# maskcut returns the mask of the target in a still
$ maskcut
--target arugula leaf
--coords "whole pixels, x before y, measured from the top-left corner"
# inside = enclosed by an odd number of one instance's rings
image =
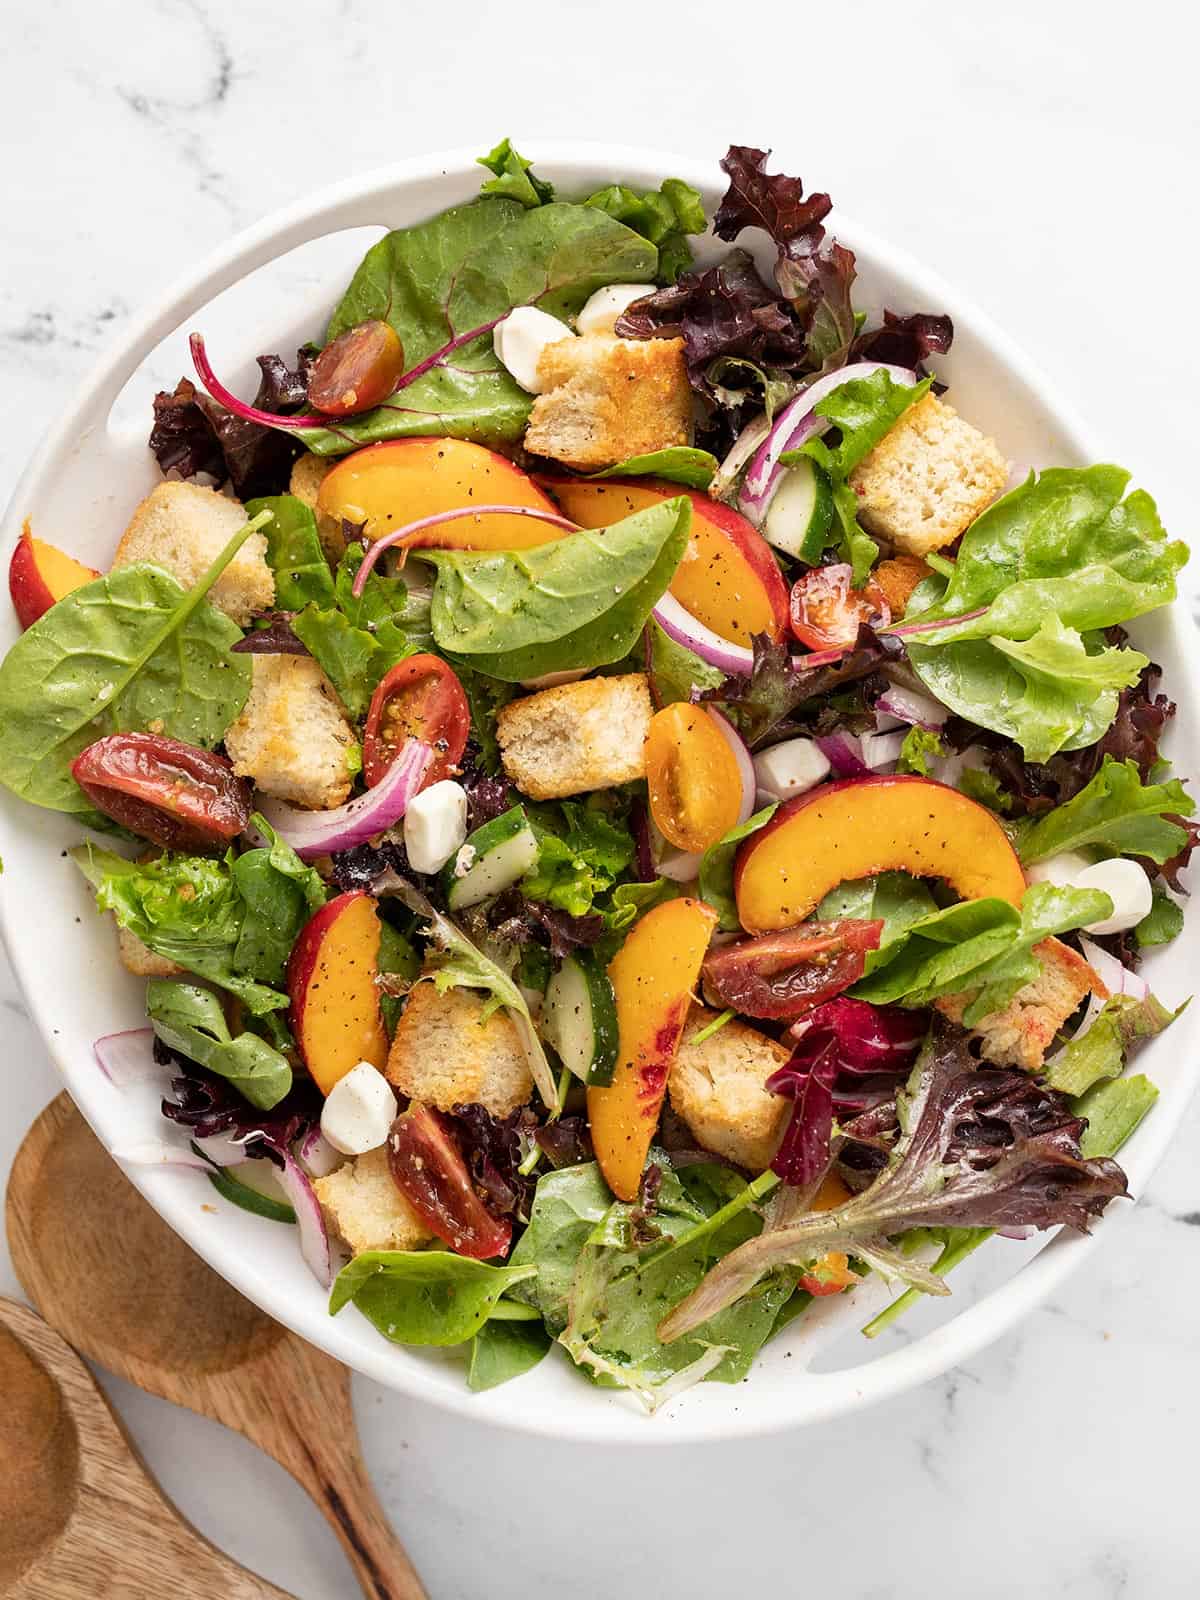
[[[898,773],[928,776],[933,762],[947,754],[938,732],[915,725],[905,734],[896,768]]]
[[[701,897],[719,913],[721,930],[730,931],[741,929],[733,889],[734,861],[738,845],[769,822],[779,807],[777,801],[755,813],[743,823],[732,829],[703,853],[699,871],[699,889]]]
[[[282,611],[298,611],[310,602],[326,607],[334,602],[333,576],[319,539],[315,517],[310,507],[293,495],[284,494],[250,501],[245,508],[251,518],[266,509],[273,517],[267,528],[267,560],[275,578],[275,606]]]
[[[485,1391],[521,1375],[541,1362],[553,1342],[540,1320],[516,1320],[500,1319],[493,1315],[480,1329],[471,1342],[467,1376],[468,1387],[474,1392]]]
[[[250,1104],[265,1111],[277,1105],[292,1087],[292,1070],[286,1058],[258,1035],[246,1032],[232,1038],[219,1000],[210,990],[176,980],[152,979],[147,984],[146,1008],[156,1035],[173,1050],[231,1082]]]
[[[497,1266],[444,1251],[424,1250],[420,1251],[372,1251],[360,1253],[339,1272],[331,1291],[329,1311],[334,1316],[351,1300],[385,1337],[399,1344],[446,1346],[462,1343],[479,1333],[506,1288],[532,1275],[534,1268],[510,1265]]]
[[[1134,928],[1134,938],[1140,949],[1170,943],[1182,932],[1184,921],[1182,908],[1161,883],[1155,882],[1152,888],[1152,904],[1150,912]]]
[[[630,457],[615,465],[587,475],[591,479],[650,475],[700,490],[708,490],[719,465],[717,458],[708,451],[692,447],[675,445],[651,453]]]
[[[652,282],[658,267],[658,249],[598,208],[556,202],[527,208],[522,199],[490,194],[413,226],[389,233],[367,252],[329,324],[327,340],[368,319],[387,319],[401,339],[409,372],[424,369],[379,407],[361,416],[339,420],[336,430],[305,430],[304,443],[314,454],[340,454],[373,440],[420,435],[449,435],[491,444],[518,442],[533,402],[496,359],[490,334],[495,323],[517,306],[533,304],[561,318],[575,313],[595,290],[613,282]],[[514,189],[522,186],[510,163],[502,174]]]
[[[696,692],[718,689],[724,681],[724,674],[667,634],[652,617],[647,624],[646,636],[649,644],[648,672],[653,684],[657,703],[663,706],[679,701],[691,702]]]
[[[1047,1062],[1044,1077],[1050,1087],[1070,1096],[1081,1096],[1100,1080],[1119,1077],[1124,1069],[1129,1050],[1138,1043],[1163,1031],[1179,1013],[1168,1011],[1151,993],[1142,998],[1119,994],[1109,997],[1087,1031],[1074,1037]]]
[[[499,195],[514,199],[526,207],[530,208],[552,202],[554,195],[553,185],[534,176],[531,170],[532,163],[517,152],[508,138],[504,138],[488,154],[477,159],[477,163],[492,171],[493,177],[481,183],[481,193]]]
[[[1162,865],[1187,844],[1187,831],[1166,819],[1164,814],[1191,815],[1195,802],[1177,778],[1162,784],[1143,784],[1135,761],[1119,762],[1107,755],[1097,773],[1077,795],[1045,814],[1020,837],[1019,852],[1026,866],[1064,851],[1096,846],[1111,854],[1142,856]]]
[[[0,782],[28,802],[64,812],[92,814],[90,803],[71,776],[71,764],[84,748],[109,733],[150,728],[206,749],[218,744],[250,694],[251,662],[229,652],[243,635],[235,623],[207,602],[206,595],[245,542],[271,515],[265,509],[236,532],[198,583],[186,591],[167,571],[143,561],[114,571],[66,595],[17,639],[0,666]]]
[[[687,546],[692,507],[681,497],[654,505],[602,530],[581,529],[569,538],[529,549],[505,552],[427,551],[438,570],[431,611],[433,634],[439,648],[495,678],[517,682],[567,668],[592,667],[623,659],[637,641],[653,605],[665,590]]]

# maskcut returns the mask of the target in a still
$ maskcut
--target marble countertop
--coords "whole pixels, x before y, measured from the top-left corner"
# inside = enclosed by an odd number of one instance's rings
[[[607,138],[710,154],[734,138],[765,145],[876,230],[934,264],[1036,353],[1098,434],[1157,496],[1167,525],[1189,535],[1196,410],[1188,293],[1200,244],[1194,184],[1200,122],[1194,79],[1197,16],[1166,0],[1143,0],[1135,15],[1114,0],[1018,0],[990,9],[925,0],[901,7],[870,0],[816,17],[776,0],[743,12],[711,0],[658,10],[622,0],[529,0],[512,10],[295,0],[285,9],[215,0],[127,0],[118,8],[52,0],[7,17],[0,75],[0,139],[9,174],[0,244],[0,489],[5,493],[70,389],[131,312],[209,247],[316,184],[427,148],[489,145],[506,131],[535,154],[539,137]],[[512,1600],[564,1590],[581,1600],[626,1593],[713,1600],[741,1588],[785,1596],[830,1587],[854,1600],[955,1596],[1168,1597],[1195,1594],[1200,1551],[1193,1478],[1200,1283],[1200,1107],[1194,1109],[1144,1197],[1088,1267],[1014,1332],[956,1372],[859,1417],[763,1442],[616,1453],[500,1435],[355,1380],[363,1447],[383,1499],[436,1600]],[[354,1592],[333,1538],[281,1470],[217,1427],[107,1380],[105,1384],[151,1467],[195,1525],[234,1556],[305,1600],[332,1600]],[[1,957],[4,1028],[0,1174],[32,1118],[59,1086]],[[0,1244],[0,1294],[20,1293]]]

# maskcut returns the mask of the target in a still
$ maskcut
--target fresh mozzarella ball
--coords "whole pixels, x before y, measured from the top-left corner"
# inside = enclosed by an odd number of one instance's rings
[[[493,332],[493,346],[497,358],[520,386],[529,393],[537,394],[543,392],[538,377],[538,366],[543,351],[550,345],[575,336],[573,330],[557,318],[532,306],[523,306],[515,309],[497,325]]]
[[[467,828],[467,796],[461,785],[449,779],[438,782],[419,792],[408,804],[404,819],[403,837],[409,861],[415,871],[426,874],[438,871],[465,841]]]
[[[1098,935],[1114,934],[1134,927],[1149,914],[1152,904],[1152,888],[1148,876],[1137,862],[1126,858],[1114,858],[1089,866],[1073,879],[1074,888],[1099,890],[1109,895],[1113,903],[1113,915],[1088,925],[1086,932]]]
[[[1092,864],[1089,858],[1079,852],[1066,851],[1034,864],[1027,871],[1026,876],[1031,883],[1050,883],[1058,887],[1073,887],[1078,881],[1080,873],[1088,871]]]
[[[654,292],[654,285],[640,284],[614,284],[600,289],[593,293],[577,316],[576,322],[579,334],[612,334],[617,320],[630,304]]]
[[[823,781],[831,772],[831,764],[814,741],[801,737],[782,742],[753,757],[757,792],[769,800],[784,800],[805,792]]]
[[[328,1143],[344,1155],[358,1156],[384,1145],[398,1108],[396,1097],[389,1083],[375,1067],[366,1061],[361,1061],[337,1082],[326,1099],[320,1121],[321,1131]]]

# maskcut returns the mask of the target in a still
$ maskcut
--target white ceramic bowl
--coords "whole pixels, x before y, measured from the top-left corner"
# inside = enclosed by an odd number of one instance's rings
[[[1052,1290],[1120,1220],[1119,1205],[1087,1237],[1064,1233],[1024,1245],[996,1240],[956,1274],[951,1300],[925,1303],[877,1348],[856,1333],[881,1302],[874,1283],[819,1306],[765,1352],[748,1383],[695,1388],[649,1421],[626,1396],[592,1387],[557,1353],[529,1375],[481,1396],[468,1393],[459,1364],[441,1354],[391,1346],[350,1307],[334,1320],[300,1257],[293,1231],[226,1205],[196,1171],[133,1166],[128,1174],[165,1219],[220,1273],[271,1315],[361,1373],[483,1421],[564,1438],[645,1443],[727,1438],[779,1430],[841,1414],[925,1381],[993,1341]],[[70,403],[31,463],[9,505],[0,551],[6,558],[27,516],[38,534],[105,569],[132,508],[159,476],[145,445],[152,393],[190,370],[184,341],[189,328],[203,327],[218,371],[241,393],[253,393],[255,354],[292,347],[318,332],[370,238],[474,196],[481,176],[469,153],[410,160],[325,191],[242,234],[203,262],[127,332]],[[143,1023],[142,986],[117,964],[111,925],[96,916],[87,889],[62,851],[78,839],[68,819],[21,804],[0,790],[0,913],[6,945],[33,1015],[75,1101],[109,1148],[160,1134],[156,1090],[118,1092],[96,1068],[91,1045],[98,1036]],[[862,306],[950,312],[957,330],[952,353],[938,364],[965,416],[996,437],[1009,457],[1023,465],[1080,464],[1108,457],[1056,399],[1052,386],[996,327],[925,269],[839,216],[836,234],[858,254]],[[1141,1193],[1185,1109],[1198,1075],[1200,1011],[1194,1006],[1138,1060],[1161,1086],[1162,1098],[1122,1154],[1134,1194]],[[711,211],[724,187],[717,166],[636,149],[555,144],[536,149],[538,170],[570,195],[616,179],[650,187],[672,174],[697,185]],[[1164,667],[1166,686],[1181,705],[1169,742],[1175,752],[1200,750],[1200,684],[1191,625],[1179,610],[1135,627],[1135,639]],[[1200,920],[1193,913],[1181,938],[1146,964],[1153,983],[1168,1002],[1182,1000],[1200,956]],[[0,648],[7,649],[18,629],[9,609],[0,606]]]

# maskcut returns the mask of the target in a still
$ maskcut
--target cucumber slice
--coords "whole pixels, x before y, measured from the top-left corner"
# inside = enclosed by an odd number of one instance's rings
[[[449,909],[453,912],[463,910],[499,893],[525,875],[538,859],[538,845],[522,806],[518,805],[474,831],[450,860],[443,872],[443,884]]]
[[[273,1199],[235,1177],[228,1168],[216,1168],[208,1172],[207,1176],[215,1189],[226,1199],[250,1213],[280,1222],[295,1224],[297,1220],[295,1210],[291,1205]]]
[[[613,989],[606,972],[593,955],[583,952],[565,959],[547,987],[541,1022],[542,1032],[570,1071],[590,1086],[608,1086],[612,1081],[617,1057],[618,1029]]]
[[[828,475],[812,461],[806,459],[787,469],[770,503],[762,530],[768,542],[785,553],[812,564],[819,560],[832,522],[832,494]]]

